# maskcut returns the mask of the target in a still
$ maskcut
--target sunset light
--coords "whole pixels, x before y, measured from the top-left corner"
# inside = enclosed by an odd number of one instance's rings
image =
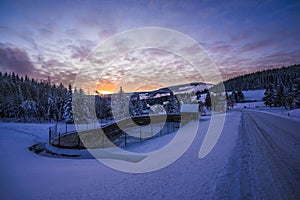
[[[101,90],[97,91],[98,93],[106,95],[107,94],[112,94],[114,92],[110,91]]]
[[[109,94],[115,93],[116,92],[115,89],[115,84],[111,82],[101,82],[97,85],[96,89],[97,93],[104,94],[104,95]]]
[[[193,200],[206,199],[300,199],[300,39],[300,1],[292,0],[243,1],[187,0],[0,0],[0,157],[2,162],[0,166],[0,199],[26,200],[31,199],[76,199],[80,200],[93,199]]]

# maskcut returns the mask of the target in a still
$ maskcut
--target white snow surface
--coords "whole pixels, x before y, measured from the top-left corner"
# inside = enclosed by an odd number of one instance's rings
[[[245,95],[245,100],[251,100],[262,101],[262,99],[264,95],[265,90],[251,90],[247,91],[243,91],[244,97]]]
[[[149,199],[295,199],[299,199],[299,163],[300,144],[298,131],[300,122],[296,119],[267,112],[250,111],[252,107],[256,111],[261,102],[250,103],[250,109],[244,109],[248,104],[240,104],[232,111],[227,114],[225,124],[220,138],[211,152],[201,160],[198,156],[200,147],[205,136],[210,120],[209,116],[201,117],[197,134],[195,140],[186,152],[175,162],[163,169],[149,173],[135,174],[120,172],[105,166],[95,159],[83,159],[55,158],[39,156],[28,150],[30,146],[39,142],[47,142],[49,124],[0,123],[0,150],[1,164],[0,193],[1,199]],[[169,142],[176,133],[166,135],[129,146],[127,150],[135,152],[147,152],[165,145]],[[85,150],[58,150],[54,148],[52,149],[65,153],[75,153],[83,155]]]
[[[0,125],[1,132],[0,137],[0,157],[2,158],[1,171],[1,196],[4,199],[159,199],[163,198],[168,199],[186,199],[213,198],[218,180],[224,173],[234,146],[237,135],[237,131],[231,131],[238,129],[240,116],[240,112],[228,113],[227,121],[223,132],[218,142],[215,147],[208,156],[200,160],[198,157],[198,153],[209,123],[209,118],[203,118],[200,122],[198,133],[193,143],[181,158],[169,166],[160,170],[148,173],[140,174],[135,174],[120,172],[109,168],[94,159],[79,159],[42,157],[29,151],[28,147],[38,142],[47,140],[48,130],[48,125],[34,124],[24,124],[2,123]],[[142,145],[146,143],[145,149],[150,147],[148,143],[157,141],[164,142],[164,136],[135,146],[130,147],[131,150],[141,148]],[[170,136],[166,135],[168,141]]]

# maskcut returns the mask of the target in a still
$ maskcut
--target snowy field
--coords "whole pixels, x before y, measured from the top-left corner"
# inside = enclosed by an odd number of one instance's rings
[[[184,155],[171,165],[158,171],[141,174],[132,174],[117,171],[107,167],[91,157],[85,150],[55,150],[65,153],[76,153],[83,156],[79,158],[55,158],[36,155],[27,148],[39,142],[48,142],[48,129],[51,124],[0,123],[0,156],[2,160],[1,165],[1,199],[299,199],[299,183],[300,165],[299,161],[300,143],[299,137],[300,121],[297,117],[286,116],[280,112],[258,111],[264,107],[261,102],[247,104],[238,104],[233,111],[227,113],[225,124],[220,138],[211,152],[204,159],[199,159],[198,154],[210,121],[209,115],[202,117],[199,124],[198,132],[194,141]],[[148,152],[161,147],[168,143],[176,132],[129,146],[126,150],[134,152]],[[295,116],[299,111],[294,111]]]
[[[161,170],[149,173],[141,174],[132,174],[120,172],[109,168],[103,165],[94,159],[70,159],[42,157],[29,151],[28,147],[40,141],[47,141],[48,125],[33,124],[27,125],[22,124],[0,123],[1,133],[0,138],[1,144],[0,155],[2,159],[1,171],[6,173],[1,173],[1,196],[5,199],[130,199],[134,198],[155,199],[163,198],[172,199],[186,199],[213,198],[218,179],[224,173],[234,146],[235,141],[237,137],[237,131],[239,124],[240,113],[236,113],[229,113],[223,133],[218,143],[210,154],[202,160],[198,158],[199,149],[209,123],[208,119],[201,120],[198,133],[194,142],[184,155],[173,164]],[[145,144],[145,148],[151,148],[150,139]],[[131,151],[135,148],[141,148],[142,142],[140,145],[131,146]],[[162,137],[153,139],[154,143]],[[172,136],[166,134],[166,138]]]

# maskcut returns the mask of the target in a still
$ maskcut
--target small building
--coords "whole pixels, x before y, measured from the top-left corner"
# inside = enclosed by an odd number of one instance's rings
[[[184,119],[185,122],[194,120],[198,120],[199,118],[199,104],[182,104],[181,107],[181,111],[180,109],[181,113],[182,119]]]

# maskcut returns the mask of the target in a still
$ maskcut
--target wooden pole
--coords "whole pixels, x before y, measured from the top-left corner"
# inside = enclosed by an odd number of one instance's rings
[[[140,143],[141,141],[142,129],[141,125],[140,128]]]
[[[80,148],[80,138],[79,133],[77,133],[78,139],[78,148]]]
[[[151,124],[151,137],[153,137],[153,124]]]
[[[49,127],[49,145],[51,145],[51,127]]]
[[[61,135],[59,131],[58,140],[58,146],[60,146],[60,139]]]
[[[162,134],[162,126],[161,122],[159,126],[160,128],[160,137]]]
[[[175,124],[174,120],[172,123],[173,127],[173,133],[175,128],[174,126],[174,122]]]
[[[126,134],[127,136],[126,132],[124,132],[125,136],[125,148],[127,145],[127,137]]]
[[[102,141],[103,147],[104,149],[104,141],[105,133],[103,131],[102,137]]]
[[[169,122],[166,122],[167,126],[167,134],[169,134]]]

